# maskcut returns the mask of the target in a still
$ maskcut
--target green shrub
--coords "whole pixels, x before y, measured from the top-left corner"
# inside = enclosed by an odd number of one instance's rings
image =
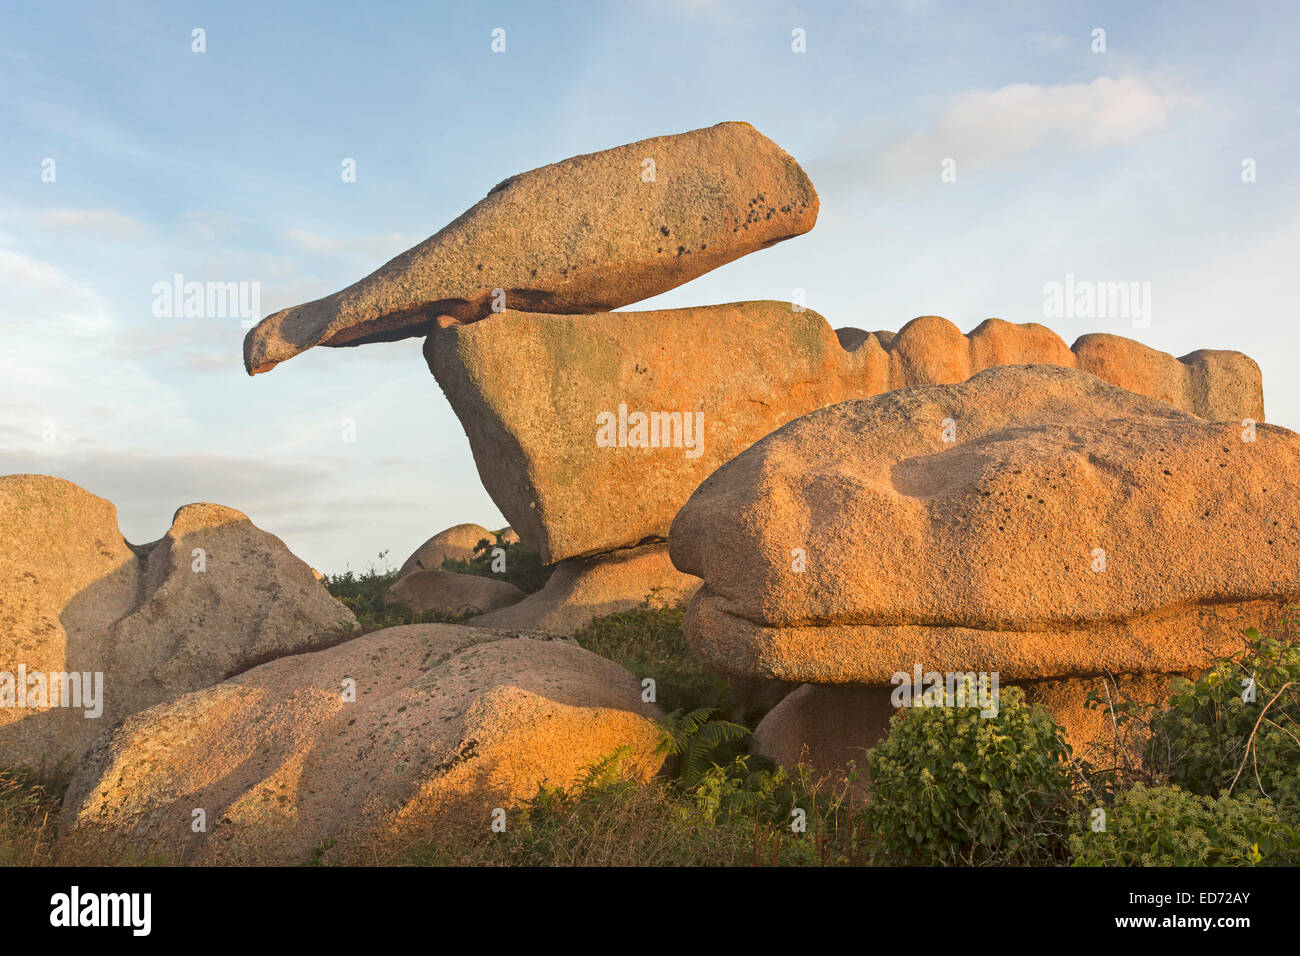
[[[1069,832],[1080,824],[1081,807],[1073,796],[1068,766],[1068,751],[1051,716],[1040,708],[1026,706],[1018,688],[1003,688],[998,715],[984,718],[976,707],[923,707],[892,718],[889,735],[867,754],[872,795],[866,809],[867,825],[879,836],[882,859],[897,864],[953,865],[1059,863],[1066,858]]]
[[[322,582],[328,592],[353,612],[361,626],[359,633],[367,633],[386,628],[415,623],[462,623],[468,616],[435,611],[417,612],[401,605],[385,606],[384,594],[399,578],[398,570],[387,565],[386,550],[377,556],[385,564],[382,571],[373,564],[364,572],[357,574],[350,570],[338,575],[326,575]],[[356,634],[346,634],[340,637],[350,637]]]
[[[705,771],[739,755],[741,743],[752,735],[748,728],[730,721],[713,718],[716,712],[713,708],[699,708],[689,712],[678,709],[668,714],[659,724],[663,735],[659,749],[660,754],[669,758],[669,773],[688,786],[698,783]]]
[[[1144,757],[1146,768],[1190,792],[1208,797],[1226,790],[1236,796],[1248,791],[1270,797],[1283,820],[1300,827],[1300,643],[1294,642],[1294,621],[1282,621],[1282,637],[1263,637],[1253,629],[1247,631],[1243,653],[1221,661],[1194,682],[1177,681],[1167,709],[1153,718]],[[1252,700],[1243,700],[1249,679],[1254,681]]]
[[[708,708],[729,714],[733,710],[730,689],[725,679],[706,670],[690,649],[682,631],[683,603],[663,604],[649,598],[639,608],[598,618],[577,632],[573,637],[583,648],[618,663],[640,679],[653,678],[656,685],[656,700],[666,711]]]
[[[507,542],[502,539],[501,532],[496,532],[493,540],[483,539],[476,544],[473,555],[466,559],[445,558],[441,568],[450,572],[479,575],[505,581],[514,585],[526,593],[535,593],[544,587],[555,568],[555,564],[547,565],[543,564],[539,553],[527,548],[518,542]],[[493,571],[494,562],[501,567],[497,557],[504,557],[503,571]],[[499,547],[505,551],[504,556],[494,556],[492,551]]]
[[[1106,809],[1104,830],[1075,833],[1070,838],[1074,866],[1206,866],[1291,865],[1300,862],[1300,839],[1294,829],[1280,820],[1270,800],[1255,795],[1210,797],[1191,793],[1178,787],[1136,785],[1118,795],[1112,807]]]

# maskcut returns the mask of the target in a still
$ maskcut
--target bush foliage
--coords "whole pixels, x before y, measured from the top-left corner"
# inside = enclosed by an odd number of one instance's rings
[[[353,612],[361,626],[361,635],[385,628],[415,623],[463,623],[468,616],[435,611],[417,612],[402,605],[385,606],[384,599],[386,592],[399,579],[398,571],[387,564],[387,550],[376,557],[384,564],[382,570],[374,564],[359,574],[349,570],[341,574],[325,576],[322,583],[328,592]]]
[[[506,542],[498,531],[492,540],[483,539],[476,544],[473,555],[466,559],[445,558],[441,569],[457,573],[472,574],[508,581],[529,595],[544,588],[556,566],[543,564],[539,553],[527,548],[518,542]],[[494,554],[495,549],[502,549],[503,554]]]
[[[1222,791],[1237,795],[1249,793],[1270,797],[1280,816],[1294,826],[1300,826],[1300,645],[1294,641],[1295,622],[1289,618],[1283,622],[1278,637],[1264,637],[1253,629],[1246,632],[1245,647],[1240,654],[1222,661],[1193,682],[1177,681],[1166,710],[1151,721],[1152,733],[1144,754],[1148,768],[1191,793],[1213,797]]]
[[[1049,713],[1025,704],[1018,688],[1004,688],[997,716],[984,717],[978,708],[939,706],[918,708],[892,718],[889,735],[867,754],[872,798],[866,809],[867,824],[879,835],[881,852],[888,861],[903,864],[954,865],[1055,863],[1065,860],[1070,830],[1077,825],[1078,810],[1069,773],[1069,751]]]
[[[706,670],[690,650],[682,630],[684,607],[681,603],[666,604],[650,597],[639,608],[603,617],[581,629],[573,636],[578,644],[587,650],[616,662],[640,679],[650,678],[655,681],[656,700],[666,711],[708,709],[728,715],[734,710],[729,685],[725,679]]]
[[[1262,796],[1201,796],[1171,785],[1151,787],[1138,783],[1120,794],[1106,812],[1104,829],[1073,834],[1069,841],[1075,866],[1220,866],[1293,865],[1300,862],[1300,837],[1293,828],[1280,820],[1271,801]]]

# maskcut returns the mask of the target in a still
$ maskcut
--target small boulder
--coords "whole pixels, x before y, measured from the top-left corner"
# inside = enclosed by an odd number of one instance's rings
[[[751,751],[786,768],[802,762],[828,775],[843,771],[849,762],[855,763],[859,776],[853,791],[864,794],[870,779],[865,754],[889,733],[891,718],[900,713],[892,699],[894,688],[851,684],[830,685],[804,684],[784,697],[755,727]],[[1109,709],[1086,707],[1089,693],[1097,692],[1105,701],[1108,687],[1112,699],[1161,707],[1167,700],[1172,676],[1163,674],[1119,676],[1112,681],[1100,677],[1020,682],[1017,686],[1024,692],[1025,703],[1045,707],[1061,727],[1077,756],[1098,759],[1114,752],[1115,729]],[[1130,744],[1137,744],[1136,729],[1130,728]]]
[[[474,574],[464,574],[438,570],[417,570],[401,578],[389,588],[385,595],[385,604],[403,605],[417,612],[438,611],[461,615],[475,613],[479,614],[510,606],[524,599],[525,593],[509,582]]]
[[[510,607],[471,619],[474,626],[535,630],[558,634],[572,634],[597,617],[641,607],[648,599],[655,603],[673,603],[690,598],[700,581],[676,570],[669,559],[666,546],[661,544],[610,553],[587,559],[570,559],[559,563],[544,588]]]
[[[805,683],[786,696],[756,725],[752,741],[752,752],[786,768],[803,762],[826,774],[841,769],[852,761],[861,775],[860,785],[854,788],[856,793],[863,792],[867,777],[866,752],[888,733],[890,719],[896,711],[890,702],[890,689],[852,685],[826,686]]]
[[[451,527],[431,537],[406,559],[399,571],[399,577],[418,570],[441,570],[446,559],[465,560],[473,556],[475,547],[483,540],[495,541],[494,533],[477,524],[467,523]]]

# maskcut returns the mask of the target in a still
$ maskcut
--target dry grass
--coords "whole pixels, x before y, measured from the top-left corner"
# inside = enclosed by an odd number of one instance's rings
[[[712,816],[668,780],[658,779],[646,784],[623,783],[565,794],[545,793],[510,816],[506,832],[451,830],[438,839],[411,849],[403,862],[421,866],[693,867],[805,865],[868,865],[870,839],[852,811],[833,817],[809,816],[807,833],[795,833],[789,826],[761,813]]]
[[[53,846],[63,787],[57,784],[40,782],[32,774],[22,771],[0,770],[0,866],[39,866],[53,864]]]

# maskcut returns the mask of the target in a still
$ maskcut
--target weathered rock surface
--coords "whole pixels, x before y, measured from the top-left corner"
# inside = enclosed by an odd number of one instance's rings
[[[495,541],[494,533],[477,524],[467,523],[453,526],[431,537],[406,559],[399,571],[399,577],[420,570],[441,570],[444,559],[464,560],[473,556],[476,545],[482,540]]]
[[[690,309],[570,316],[506,313],[486,322],[440,329],[426,341],[425,357],[467,432],[481,481],[526,545],[539,551],[546,562],[639,545],[644,539],[664,538],[671,519],[692,489],[723,462],[791,418],[842,399],[852,377],[829,325],[816,312],[794,312],[787,302],[750,302]],[[645,447],[636,447],[642,436],[633,415],[646,416]],[[651,435],[649,413],[658,415]]]
[[[1213,420],[1263,419],[1259,369],[1241,353],[1199,352],[1180,360],[1116,336],[1085,336],[1079,357],[1042,325],[987,320],[967,337],[941,317],[924,317],[908,323],[896,336],[842,329],[836,334],[815,311],[797,311],[788,303],[760,301],[676,310],[561,316],[506,312],[486,322],[440,328],[427,339],[424,355],[464,427],[484,486],[520,536],[548,562],[636,545],[665,537],[673,516],[703,479],[761,437],[814,409],[915,384],[955,384],[994,364],[1082,364],[1119,379],[1119,383]],[[612,422],[613,447],[597,444],[600,422]],[[651,447],[639,447],[638,415],[648,416],[644,436]],[[661,440],[670,413],[669,441]],[[703,442],[694,427],[702,421]]]
[[[1179,358],[1150,348],[1137,341],[1113,334],[1087,334],[1068,347],[1053,331],[1038,323],[1013,324],[1000,319],[988,319],[965,336],[954,324],[938,316],[923,316],[910,321],[898,332],[868,332],[851,328],[836,329],[837,338],[870,384],[870,392],[846,397],[863,397],[915,385],[958,384],[985,369],[1002,365],[1047,364],[1087,371],[1109,383],[1157,399],[1212,421],[1264,420],[1261,373],[1255,361],[1236,351],[1198,350]]]
[[[96,734],[132,712],[218,682],[245,667],[333,640],[357,627],[355,617],[317,582],[309,566],[293,556],[279,539],[255,527],[242,512],[209,503],[180,507],[166,536],[153,544],[133,548],[120,535],[114,505],[63,479],[37,475],[0,476],[0,676],[0,717],[0,765],[54,766],[78,758]],[[17,706],[19,668],[28,674],[102,673],[102,715],[87,718],[86,707],[52,706],[49,695],[35,706]]]
[[[571,634],[597,617],[636,608],[648,599],[656,602],[671,603],[688,598],[700,584],[697,579],[676,570],[669,559],[666,546],[661,544],[621,551],[588,559],[570,559],[560,563],[544,588],[510,607],[471,619],[473,626],[537,630],[558,634]]]
[[[1264,420],[1262,381],[1257,363],[1240,352],[1216,350],[1197,350],[1172,362],[1169,355],[1120,336],[1105,334],[1091,334],[1080,337],[1072,348],[1078,359],[1078,367],[1114,385],[1156,398],[1210,420],[1241,422],[1248,418],[1257,422]]]
[[[302,863],[319,847],[326,862],[375,862],[451,825],[479,827],[487,839],[494,811],[536,794],[539,785],[570,786],[591,766],[622,745],[629,748],[628,770],[646,779],[659,769],[655,705],[642,704],[638,680],[617,665],[568,642],[537,640],[459,625],[408,625],[379,631],[326,650],[277,660],[222,683],[135,715],[95,744],[70,785],[61,822],[61,849],[71,859],[107,846],[131,846],[136,852],[205,863]],[[190,825],[195,807],[206,810],[207,833],[193,833]],[[356,682],[353,702],[343,697],[348,680]]]
[[[813,412],[779,430],[725,465],[700,486],[671,525],[670,552],[677,568],[705,579],[686,615],[687,637],[707,665],[723,673],[819,683],[881,685],[918,662],[934,671],[998,671],[1005,682],[1114,673],[1183,672],[1235,647],[1241,628],[1265,624],[1300,593],[1300,435],[1261,424],[1250,442],[1240,424],[1212,423],[1070,369],[1034,366],[992,368],[961,385],[910,388]]]
[[[584,313],[613,309],[662,293],[742,256],[811,230],[819,204],[812,182],[792,158],[747,123],[730,122],[677,135],[663,136],[572,158],[511,177],[491,190],[488,196],[435,235],[339,293],[267,316],[245,339],[245,364],[249,374],[261,373],[315,345],[346,346],[426,334],[431,319],[442,314],[467,322],[489,317],[500,290],[506,307],[553,313]]]
[[[415,611],[443,611],[455,614],[484,613],[513,605],[524,599],[526,594],[510,582],[473,574],[465,574],[436,570],[419,570],[402,577],[389,588],[385,595],[385,603],[404,605]]]
[[[1110,709],[1087,708],[1086,702],[1090,693],[1097,692],[1102,700],[1127,701],[1163,708],[1168,701],[1173,678],[1181,675],[1155,673],[1115,675],[1113,680],[1103,677],[1032,681],[1019,684],[1024,693],[1026,703],[1040,705],[1047,709],[1062,728],[1077,755],[1098,759],[1107,753],[1113,758],[1116,727]],[[1133,751],[1139,751],[1139,735],[1146,731],[1134,721],[1124,732]]]

